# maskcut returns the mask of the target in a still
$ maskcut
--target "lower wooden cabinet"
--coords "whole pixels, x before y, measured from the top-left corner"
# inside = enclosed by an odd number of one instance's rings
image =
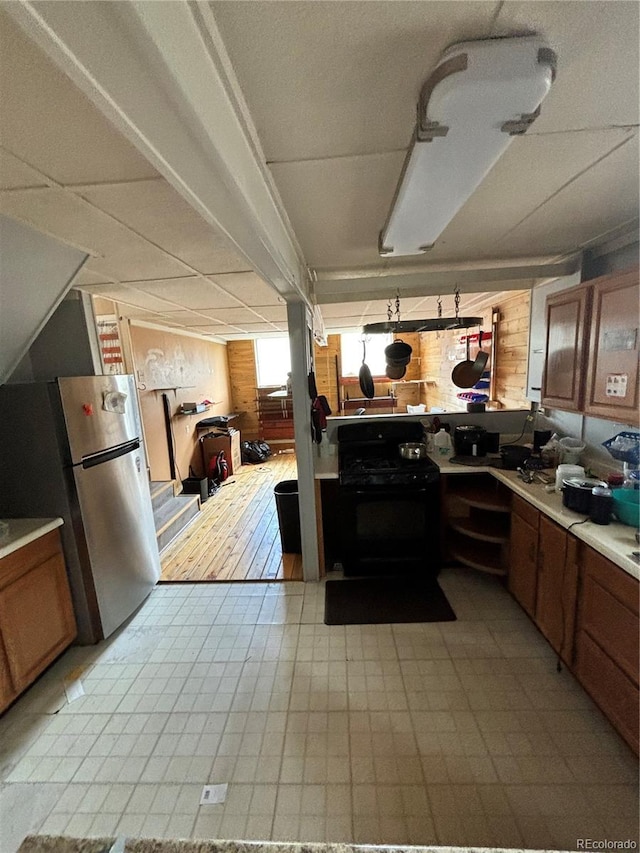
[[[638,611],[639,584],[637,580],[571,534],[519,496],[512,495],[512,508],[508,588],[567,666],[575,673],[579,681],[621,735],[637,753],[639,746],[638,728],[639,696],[638,683],[640,630]]]
[[[638,720],[639,697],[638,682],[639,654],[638,581],[589,547],[583,546],[583,572],[579,599],[575,669],[578,679],[623,737],[637,753],[639,749]]]
[[[572,659],[578,577],[578,565],[577,540],[527,502],[513,494],[508,584],[510,592],[534,621],[542,633],[565,663],[570,664]]]
[[[0,560],[0,711],[4,709],[37,678],[40,673],[72,642],[77,633],[63,555],[58,532],[52,531]]]
[[[538,541],[539,511],[514,494],[512,507],[508,585],[510,592],[532,619],[535,619],[538,575]]]
[[[573,643],[575,624],[575,615],[578,584],[578,541],[565,530],[543,515],[540,519],[538,565],[538,578],[536,598],[536,623],[552,647],[566,664],[571,664],[573,656]]]

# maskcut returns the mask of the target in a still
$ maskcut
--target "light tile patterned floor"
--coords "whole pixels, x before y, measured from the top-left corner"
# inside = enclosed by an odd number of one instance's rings
[[[556,661],[545,641],[495,578],[447,568],[440,581],[459,619],[452,623],[336,627],[323,625],[324,589],[322,583],[175,585],[159,586],[131,622],[112,639],[92,648],[72,648],[0,721],[0,850],[11,853],[27,831],[80,835],[122,834],[148,836],[464,845],[576,849],[580,838],[638,841],[637,760],[568,672],[556,672]],[[203,784],[229,782],[224,805],[198,805]],[[62,681],[80,677],[86,695],[68,704]]]

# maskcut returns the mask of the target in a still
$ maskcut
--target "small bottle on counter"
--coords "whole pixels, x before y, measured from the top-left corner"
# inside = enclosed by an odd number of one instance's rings
[[[603,487],[593,487],[589,504],[589,516],[591,521],[597,524],[606,525],[610,524],[613,507],[613,499],[611,489]]]
[[[443,456],[451,454],[452,450],[451,438],[448,432],[443,428],[441,428],[434,438],[434,448],[438,454]]]

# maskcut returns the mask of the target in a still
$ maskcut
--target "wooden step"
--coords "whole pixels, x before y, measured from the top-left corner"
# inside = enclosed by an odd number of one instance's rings
[[[160,554],[200,513],[200,500],[198,495],[180,495],[167,499],[154,513],[154,520],[159,550]]]

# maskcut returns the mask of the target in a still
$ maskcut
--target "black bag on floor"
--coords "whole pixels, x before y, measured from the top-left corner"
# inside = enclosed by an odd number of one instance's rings
[[[268,455],[260,446],[261,444],[265,444],[268,449],[269,455],[271,451],[266,444],[267,443],[255,441],[243,441],[241,444],[241,456],[243,464],[259,464],[265,462]]]

